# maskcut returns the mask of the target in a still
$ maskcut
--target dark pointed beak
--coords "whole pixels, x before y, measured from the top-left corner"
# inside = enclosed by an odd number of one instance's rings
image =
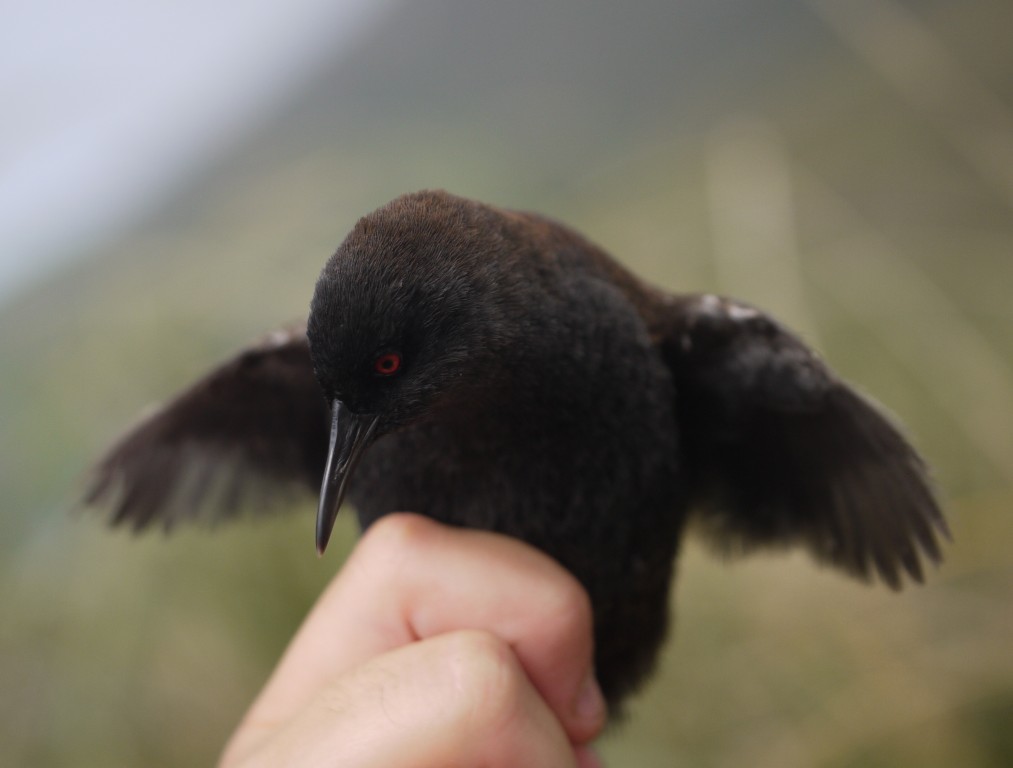
[[[321,490],[316,529],[316,546],[319,554],[323,554],[329,540],[337,514],[345,494],[347,483],[363,451],[370,441],[379,417],[372,414],[355,414],[341,401],[335,400],[332,405],[332,422],[328,455]]]

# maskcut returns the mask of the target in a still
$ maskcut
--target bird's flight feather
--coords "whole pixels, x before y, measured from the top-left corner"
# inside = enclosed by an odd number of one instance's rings
[[[720,549],[734,552],[762,546],[804,545],[819,560],[863,579],[875,574],[894,589],[901,587],[901,571],[922,582],[919,552],[937,564],[941,557],[937,537],[949,535],[921,458],[881,410],[835,376],[810,348],[773,319],[751,307],[712,295],[682,299],[671,303],[661,349],[675,377],[680,428],[697,517]]]
[[[319,487],[327,446],[328,409],[313,373],[304,324],[272,333],[238,353],[129,430],[95,467],[86,502],[111,508],[111,522],[141,529],[156,523],[168,528],[185,519],[215,520],[230,517],[245,509],[266,509],[279,505],[278,493],[288,490],[316,491]]]

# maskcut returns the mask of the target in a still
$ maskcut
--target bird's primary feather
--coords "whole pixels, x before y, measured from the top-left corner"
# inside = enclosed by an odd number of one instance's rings
[[[313,374],[304,324],[271,333],[204,376],[168,403],[143,418],[120,438],[96,466],[85,502],[110,508],[112,522],[139,530],[156,523],[168,528],[187,519],[215,520],[229,518],[246,509],[268,509],[298,487],[308,490],[319,487],[327,445],[328,409]]]

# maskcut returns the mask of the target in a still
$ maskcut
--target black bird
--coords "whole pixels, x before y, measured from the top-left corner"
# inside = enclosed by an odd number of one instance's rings
[[[390,510],[413,510],[448,523],[503,532],[542,548],[574,573],[588,590],[594,607],[597,673],[609,704],[617,706],[650,672],[667,627],[669,585],[681,535],[691,514],[725,551],[802,544],[822,563],[899,588],[903,573],[922,581],[921,556],[939,562],[938,535],[949,536],[919,456],[883,413],[834,375],[813,351],[771,317],[743,303],[711,295],[669,295],[642,282],[573,230],[551,220],[431,191],[402,196],[360,220],[324,268],[315,289],[307,327],[277,332],[213,371],[126,435],[100,462],[87,500],[112,505],[114,523],[172,525],[181,519],[222,517],[270,502],[270,490],[293,485],[321,489],[315,542],[322,553],[347,487],[363,528]]]

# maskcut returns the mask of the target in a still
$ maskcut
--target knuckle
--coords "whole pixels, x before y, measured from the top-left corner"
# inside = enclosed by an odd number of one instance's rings
[[[454,717],[463,725],[481,730],[499,726],[510,719],[520,708],[526,679],[519,663],[509,645],[491,633],[477,630],[464,630],[454,634],[447,661],[447,667],[458,705]]]
[[[430,539],[433,533],[433,523],[418,515],[407,513],[392,513],[383,516],[372,524],[363,535],[357,548],[364,558],[379,557],[384,560],[403,556],[407,552],[416,551]]]
[[[570,631],[585,632],[592,626],[592,608],[589,596],[579,582],[567,572],[564,578],[557,579],[541,592],[539,599],[539,612],[545,622],[551,627],[563,632]]]
[[[383,593],[398,593],[406,579],[416,566],[419,554],[429,548],[436,532],[436,524],[418,515],[406,513],[392,513],[382,517],[370,525],[364,533],[342,571],[346,578],[358,583],[368,584],[371,589]]]

